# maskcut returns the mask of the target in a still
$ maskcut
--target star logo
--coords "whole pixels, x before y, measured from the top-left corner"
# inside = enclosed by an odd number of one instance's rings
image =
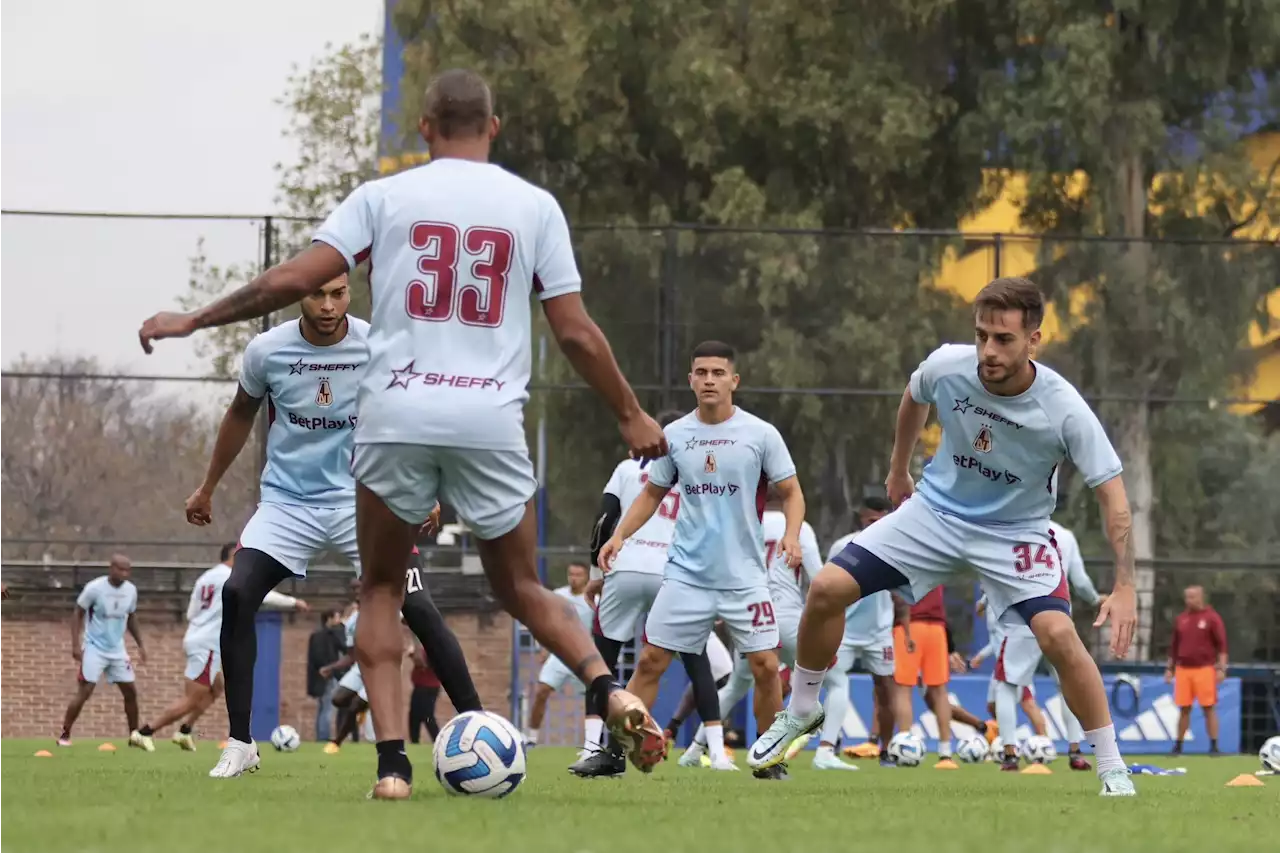
[[[695,438],[690,438],[686,443],[686,450],[691,450],[695,448],[698,440]]]
[[[954,403],[953,411],[957,411],[963,414],[968,412],[975,405],[970,402],[970,398],[967,396],[962,400],[955,400]]]
[[[301,357],[296,363],[289,365],[290,371],[290,375],[300,375],[303,373],[304,363]]]
[[[414,371],[414,362],[412,359],[405,367],[398,370],[392,369],[392,378],[385,391],[398,386],[408,389],[410,382],[423,375],[423,374]]]

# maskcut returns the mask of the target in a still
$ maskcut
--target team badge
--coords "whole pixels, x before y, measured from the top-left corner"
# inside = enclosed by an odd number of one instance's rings
[[[330,407],[333,403],[333,397],[330,382],[327,378],[321,378],[315,402],[319,407]]]
[[[716,473],[717,467],[714,452],[707,452],[704,467],[704,472],[710,474]]]
[[[977,452],[984,453],[989,453],[992,448],[992,433],[989,426],[984,425],[980,429],[975,438],[972,446]]]

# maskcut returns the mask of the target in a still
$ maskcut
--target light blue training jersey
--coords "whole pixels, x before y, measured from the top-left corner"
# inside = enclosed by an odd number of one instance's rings
[[[268,399],[270,425],[267,441],[267,462],[261,477],[261,498],[263,502],[312,507],[349,507],[354,505],[355,484],[350,468],[354,444],[358,389],[368,361],[368,322],[348,316],[348,332],[340,342],[326,347],[313,346],[301,335],[300,320],[291,320],[255,337],[244,351],[240,385],[251,397]]]
[[[700,422],[696,410],[664,428],[670,449],[668,455],[654,461],[649,468],[649,483],[666,489],[677,488],[681,502],[664,577],[700,587],[719,590],[742,589],[765,585],[767,578],[761,521],[768,485],[793,477],[797,472],[783,438],[774,426],[736,406],[731,418],[714,426]]]
[[[987,393],[979,378],[975,345],[945,345],[934,351],[910,377],[910,395],[918,403],[935,405],[942,428],[942,438],[936,454],[926,467],[917,492],[933,509],[979,524],[1016,524],[1048,520],[1056,505],[1057,472],[1063,460],[1070,459],[1092,489],[1120,475],[1122,465],[1094,412],[1069,382],[1044,364],[1034,363],[1037,375],[1028,391],[1010,398]]]
[[[77,605],[87,613],[86,624],[83,640],[83,647],[92,647],[109,656],[123,657],[127,655],[124,640],[129,615],[137,611],[137,587],[130,581],[125,581],[119,586],[112,586],[108,576],[103,575],[87,582],[77,599]]]

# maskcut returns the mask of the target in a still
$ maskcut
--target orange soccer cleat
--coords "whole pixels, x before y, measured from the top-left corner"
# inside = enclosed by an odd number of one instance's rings
[[[632,764],[643,772],[648,773],[667,756],[668,743],[642,701],[634,695],[620,688],[609,695],[607,723],[610,733],[622,746]]]

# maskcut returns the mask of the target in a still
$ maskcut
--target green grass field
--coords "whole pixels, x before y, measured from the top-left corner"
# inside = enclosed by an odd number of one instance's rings
[[[205,741],[194,756],[158,739],[156,754],[121,748],[115,753],[100,753],[89,740],[61,750],[48,741],[2,742],[2,842],[5,853],[72,851],[171,853],[187,850],[272,851],[382,850],[399,851],[593,851],[654,853],[830,850],[868,847],[907,850],[1041,853],[1150,850],[1207,853],[1269,849],[1280,827],[1280,777],[1259,788],[1225,788],[1229,778],[1258,769],[1257,758],[1184,758],[1187,777],[1139,778],[1137,800],[1102,800],[1093,774],[1070,773],[1060,759],[1052,776],[1003,775],[990,764],[941,772],[928,767],[883,770],[871,764],[858,773],[813,772],[807,753],[793,763],[791,781],[768,784],[742,774],[684,770],[671,761],[647,778],[632,772],[623,780],[578,780],[564,771],[574,752],[544,747],[531,751],[529,775],[521,789],[504,801],[468,800],[446,796],[431,774],[429,747],[410,747],[418,778],[413,801],[397,803],[366,802],[373,766],[373,747],[358,744],[328,757],[313,743],[292,754],[264,752],[261,772],[222,782],[205,776],[217,757],[216,745]],[[38,748],[54,751],[51,758],[32,757]]]

